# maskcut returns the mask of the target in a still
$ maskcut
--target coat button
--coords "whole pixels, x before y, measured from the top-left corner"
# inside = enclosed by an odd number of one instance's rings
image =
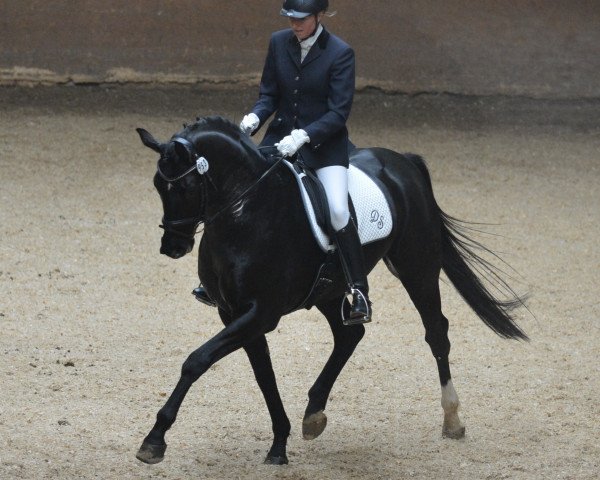
[[[297,75],[295,78],[296,81],[299,81],[300,79],[299,75],[298,77]]]
[[[293,93],[296,94],[298,93],[298,89],[295,89]]]

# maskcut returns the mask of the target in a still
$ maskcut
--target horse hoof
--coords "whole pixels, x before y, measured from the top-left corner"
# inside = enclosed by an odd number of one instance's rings
[[[167,445],[154,445],[144,442],[137,453],[136,458],[144,463],[149,464],[157,464],[163,460]]]
[[[264,464],[269,465],[285,465],[289,463],[287,457],[285,456],[275,456],[267,455],[267,456],[264,461]]]
[[[455,439],[459,439],[464,438],[465,434],[465,428],[464,426],[460,426],[456,428],[443,427],[442,436],[445,438]]]
[[[323,432],[326,427],[327,423],[327,418],[322,410],[315,413],[309,415],[304,417],[302,428],[303,438],[306,440],[312,440],[316,438]]]

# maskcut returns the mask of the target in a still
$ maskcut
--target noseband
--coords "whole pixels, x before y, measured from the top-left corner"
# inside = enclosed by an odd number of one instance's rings
[[[159,227],[172,234],[188,239],[193,239],[197,232],[196,227],[201,223],[208,225],[221,215],[237,204],[242,200],[265,178],[280,164],[284,157],[280,155],[274,163],[253,183],[247,188],[236,198],[209,218],[204,220],[205,212],[201,212],[198,216],[174,220],[166,220],[163,216],[162,223]],[[169,177],[160,169],[160,158],[157,164],[157,174],[164,180],[169,183],[180,181],[188,175],[196,171],[201,177],[203,185],[202,192],[202,204],[206,206],[207,188],[207,179],[214,187],[214,184],[206,174],[209,168],[209,164],[206,158],[199,155],[193,143],[182,137],[176,137],[171,140],[181,144],[190,154],[190,155],[196,162],[181,174],[175,177]],[[195,227],[193,232],[189,234],[184,233],[176,229],[176,227],[188,226],[193,224]],[[273,147],[259,147],[260,149]]]

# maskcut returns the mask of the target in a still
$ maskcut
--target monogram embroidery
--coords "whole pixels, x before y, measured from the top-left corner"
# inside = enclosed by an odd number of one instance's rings
[[[378,210],[372,210],[371,213],[370,223],[376,223],[377,228],[381,230],[384,226],[385,222],[384,216],[380,214]]]

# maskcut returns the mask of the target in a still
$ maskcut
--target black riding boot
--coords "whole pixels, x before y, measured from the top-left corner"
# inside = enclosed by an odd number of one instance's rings
[[[205,289],[201,286],[199,286],[192,291],[192,293],[198,301],[212,307],[216,307],[216,302],[213,301],[208,294]]]
[[[346,226],[334,234],[334,239],[338,249],[343,269],[353,298],[349,318],[343,320],[345,325],[351,325],[371,322],[371,303],[368,298],[368,292],[369,290],[366,271],[364,263],[364,257],[357,230],[351,219]]]

